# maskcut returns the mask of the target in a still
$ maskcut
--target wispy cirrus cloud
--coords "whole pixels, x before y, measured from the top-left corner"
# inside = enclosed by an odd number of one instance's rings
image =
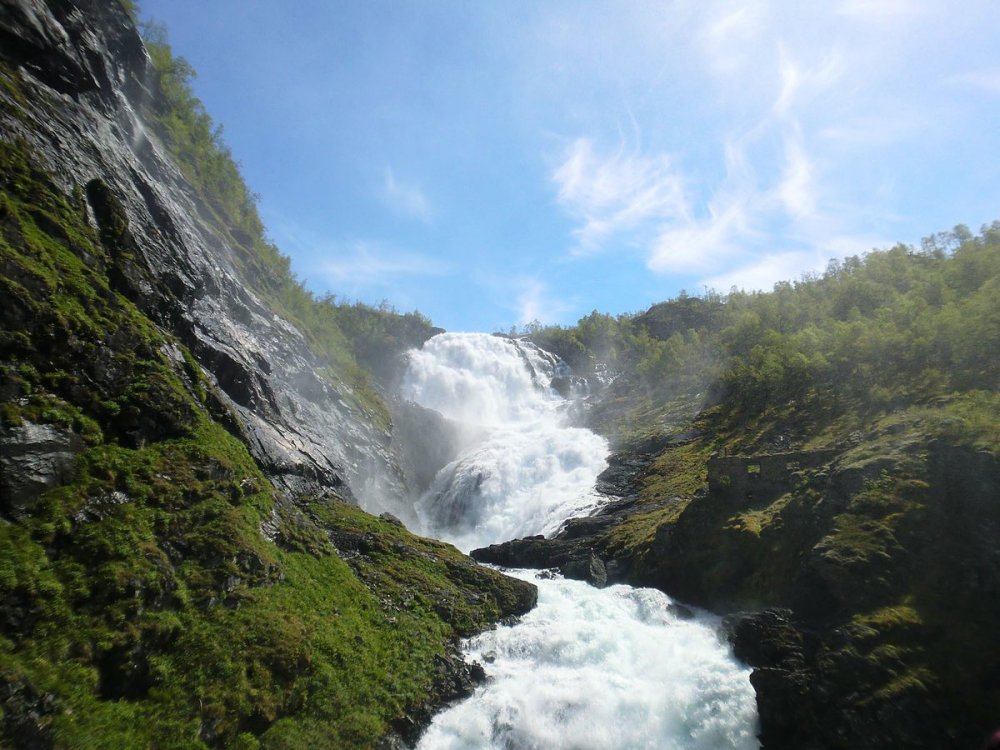
[[[751,205],[753,196],[736,193],[711,203],[706,215],[699,219],[663,226],[652,245],[647,251],[647,265],[653,272],[688,274],[706,272],[738,253],[743,239],[750,234],[753,209]]]
[[[774,3],[755,2],[702,13],[694,46],[704,58],[706,68],[728,107],[734,91],[743,86],[749,96],[739,99],[740,116],[716,135],[722,170],[710,171],[661,151],[633,149],[604,150],[594,135],[576,137],[551,175],[559,205],[576,220],[574,253],[624,246],[639,249],[649,269],[660,275],[696,276],[702,286],[727,289],[732,285],[765,289],[776,281],[824,268],[826,261],[862,246],[871,250],[870,233],[854,233],[842,216],[850,206],[833,176],[835,146],[857,146],[856,139],[865,138],[874,144],[908,136],[906,121],[886,120],[877,112],[864,120],[843,121],[842,112],[855,111],[844,97],[863,91],[864,80],[837,40],[821,48],[790,44],[774,29]],[[850,3],[844,3],[837,12],[868,20],[906,13],[904,8],[886,1],[866,14]]]
[[[703,20],[700,31],[695,36],[696,42],[705,56],[710,71],[720,77],[728,77],[745,66],[752,51],[760,36],[765,30],[769,4],[760,0],[726,5],[718,10],[713,10],[709,16]]]
[[[450,267],[439,259],[424,255],[386,248],[376,243],[358,240],[351,243],[346,247],[324,252],[319,263],[319,272],[329,281],[348,288],[390,286],[399,277],[408,278],[414,276],[440,276],[449,273]]]
[[[777,44],[778,58],[778,78],[780,82],[779,93],[772,107],[772,114],[778,118],[794,116],[796,108],[802,106],[802,97],[808,100],[832,90],[845,75],[847,68],[844,56],[838,48],[834,47],[812,66],[806,65],[795,59],[784,42],[780,40]]]
[[[385,202],[398,214],[425,222],[429,222],[432,217],[432,210],[430,202],[421,188],[414,183],[404,182],[397,178],[392,168],[386,167],[384,171],[384,177],[382,185],[382,196]]]
[[[581,246],[592,251],[622,240],[635,244],[645,256],[648,268],[658,273],[706,273],[720,264],[737,260],[762,242],[768,225],[775,222],[807,224],[818,218],[822,196],[817,167],[807,151],[802,130],[794,121],[779,130],[771,125],[763,130],[755,124],[748,132],[730,138],[723,144],[725,175],[712,190],[701,212],[693,210],[697,197],[687,186],[691,182],[665,155],[616,152],[601,154],[588,139],[577,139],[553,176],[560,204],[580,222],[574,233]],[[769,182],[764,180],[754,162],[754,150],[776,136],[781,146],[776,157],[782,168]]]
[[[581,222],[573,233],[578,242],[577,252],[587,253],[599,250],[605,241],[616,235],[620,237],[645,229],[650,224],[682,217],[688,213],[682,179],[665,154],[644,155],[636,152],[626,152],[623,144],[612,153],[598,153],[591,139],[580,137],[569,146],[561,163],[553,172],[551,177],[557,188],[557,200],[561,207]]]
[[[793,220],[803,220],[815,216],[819,199],[815,167],[812,160],[806,151],[801,130],[797,123],[793,123],[783,139],[784,162],[781,179],[775,189],[775,194],[789,217]]]
[[[701,279],[699,283],[703,287],[726,292],[733,288],[751,291],[755,290],[768,291],[781,281],[794,281],[807,274],[823,272],[832,258],[842,258],[852,255],[861,255],[875,248],[889,246],[889,241],[885,238],[846,235],[824,238],[808,249],[779,252],[765,252],[737,266]]]
[[[792,280],[809,271],[820,271],[825,265],[828,259],[814,251],[790,251],[786,252],[766,254],[740,266],[704,278],[701,282],[705,287],[726,292],[733,288],[752,290],[769,290],[779,280]]]

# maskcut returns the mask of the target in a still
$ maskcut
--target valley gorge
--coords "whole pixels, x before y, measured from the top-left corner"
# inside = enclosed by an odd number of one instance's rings
[[[1000,226],[939,257],[894,250],[801,289],[832,289],[830,351],[790,352],[798,330],[819,341],[827,329],[798,311],[793,288],[751,298],[672,300],[623,321],[592,316],[573,329],[540,329],[517,336],[446,333],[418,315],[321,303],[297,284],[279,250],[268,243],[245,186],[233,187],[225,167],[205,168],[173,128],[162,53],[142,40],[127,6],[112,0],[0,0],[0,675],[0,747],[107,747],[664,747],[865,748],[978,747],[1000,723],[1000,475],[996,353]],[[932,371],[913,368],[899,336],[876,337],[863,322],[891,318],[864,294],[881,261],[909,280],[899,310],[910,324],[925,309],[968,304],[941,325]],[[857,342],[857,362],[883,361],[888,374],[838,355]],[[968,337],[955,321],[979,321]]]

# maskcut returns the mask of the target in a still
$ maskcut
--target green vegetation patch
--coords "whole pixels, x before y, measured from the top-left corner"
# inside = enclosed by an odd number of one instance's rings
[[[707,462],[712,452],[712,445],[706,441],[698,440],[665,451],[651,464],[647,473],[643,478],[640,496],[643,501],[652,502],[673,496],[689,498],[707,488]]]

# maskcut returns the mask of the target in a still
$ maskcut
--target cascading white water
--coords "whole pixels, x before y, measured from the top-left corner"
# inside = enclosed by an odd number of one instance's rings
[[[737,664],[716,636],[717,621],[705,614],[691,620],[680,619],[671,611],[669,598],[657,591],[618,585],[601,590],[581,582],[565,580],[536,580],[540,585],[538,606],[515,627],[502,627],[469,640],[466,655],[487,664],[491,680],[467,700],[438,715],[420,741],[418,750],[554,749],[595,750],[646,748],[653,750],[749,750],[757,747],[755,700],[746,669]],[[533,579],[533,571],[510,571],[526,580]]]
[[[553,533],[570,516],[586,514],[601,501],[593,489],[595,478],[606,466],[607,443],[589,430],[568,425],[566,401],[549,386],[558,361],[530,344],[485,334],[445,333],[430,339],[421,350],[413,352],[402,386],[404,396],[423,406],[434,409],[463,426],[468,445],[461,455],[441,470],[416,507],[426,533],[450,541],[463,550],[528,535]]]
[[[467,641],[467,654],[489,665],[490,680],[469,699],[437,715],[418,745],[419,750],[672,748],[690,750],[757,748],[755,699],[746,668],[736,662],[716,634],[717,622],[706,614],[687,621],[673,615],[669,598],[657,591],[621,586],[597,589],[580,582],[536,577],[532,571],[512,572],[539,585],[539,605],[515,626],[498,628]],[[416,508],[427,532],[467,549],[522,536],[554,533],[565,519],[592,511],[600,501],[593,489],[597,476],[606,466],[607,444],[592,431],[570,425],[565,402],[549,385],[560,363],[532,345],[483,334],[440,334],[413,353],[403,386],[405,396],[461,424],[467,448],[438,474]]]

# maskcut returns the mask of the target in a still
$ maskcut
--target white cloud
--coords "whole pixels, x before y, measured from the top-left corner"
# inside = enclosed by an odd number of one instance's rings
[[[793,103],[798,89],[801,84],[802,76],[801,69],[791,58],[783,44],[780,48],[780,71],[781,89],[772,111],[779,116],[788,112]]]
[[[712,18],[706,23],[699,36],[702,47],[707,56],[710,68],[717,76],[723,77],[730,76],[743,68],[754,53],[757,40],[764,29],[764,19],[766,3],[759,2],[746,2],[731,6]]]
[[[577,139],[566,160],[552,177],[559,188],[559,202],[582,223],[573,233],[584,247],[594,247],[622,233],[637,243],[646,256],[647,266],[656,273],[703,273],[722,264],[734,262],[760,244],[768,226],[780,223],[803,235],[814,222],[822,222],[820,172],[807,150],[802,130],[795,120],[786,125],[780,134],[773,133],[778,124],[766,118],[743,134],[727,138],[722,145],[726,174],[710,191],[704,210],[699,214],[690,207],[696,204],[695,196],[686,194],[685,185],[693,182],[673,168],[665,155],[617,154],[600,159],[589,139]],[[784,163],[780,173],[769,182],[761,180],[759,162],[779,158]],[[776,135],[782,147],[778,155],[771,155],[769,148]]]
[[[398,180],[390,167],[386,167],[382,189],[384,199],[397,213],[426,222],[430,221],[432,214],[431,206],[423,191],[416,185]]]
[[[684,273],[703,272],[717,265],[738,251],[740,238],[749,232],[749,218],[746,194],[734,194],[711,206],[707,217],[663,227],[647,254],[647,265],[652,271],[660,273],[675,272]]]
[[[778,117],[788,116],[797,105],[801,105],[800,99],[813,97],[836,86],[846,71],[846,65],[843,56],[837,48],[831,49],[819,63],[813,67],[807,67],[794,58],[783,42],[778,42],[778,77],[780,81],[780,90],[772,110],[773,114]]]
[[[778,281],[795,281],[810,273],[822,273],[831,259],[842,259],[849,256],[861,256],[874,249],[888,247],[893,244],[886,239],[863,236],[839,235],[816,243],[807,249],[765,254],[748,261],[735,268],[703,278],[697,284],[725,293],[734,287],[746,291],[770,291]]]
[[[691,207],[696,201],[684,189],[688,181],[663,154],[616,153],[602,158],[596,155],[592,141],[583,137],[575,141],[562,165],[553,174],[560,204],[581,222],[574,233],[582,248],[592,250],[623,236],[645,252],[648,268],[658,273],[700,273],[734,259],[761,241],[763,227],[776,220],[786,224],[809,223],[819,218],[821,190],[817,180],[819,171],[807,152],[802,131],[796,122],[789,123],[781,135],[783,170],[770,184],[762,183],[754,164],[753,151],[771,142],[774,123],[765,122],[744,134],[727,138],[723,145],[726,174],[710,193],[705,210],[698,216]]]
[[[725,293],[733,287],[746,291],[769,291],[777,281],[796,279],[808,271],[819,271],[825,268],[827,260],[814,251],[808,250],[764,255],[736,268],[704,278],[698,283],[702,286]]]
[[[436,276],[445,275],[449,270],[448,266],[437,259],[417,254],[388,250],[375,244],[363,241],[357,241],[345,252],[334,252],[320,263],[320,271],[328,280],[347,286],[355,287],[374,286],[386,286],[397,276]]]
[[[517,298],[517,306],[518,324],[524,325],[537,321],[545,323],[551,323],[559,320],[564,314],[570,310],[572,306],[551,298],[548,286],[542,281],[535,277],[520,277],[516,283],[518,289]]]
[[[804,147],[801,129],[796,124],[784,138],[784,147],[785,163],[781,181],[777,187],[776,194],[790,217],[795,220],[807,219],[815,216],[817,208],[817,186],[815,182],[815,168]]]
[[[870,84],[872,63],[888,58],[899,61],[905,50],[860,36],[858,20],[875,27],[879,22],[927,15],[923,10],[911,11],[906,3],[877,0],[863,3],[847,1],[824,13],[812,13],[771,1],[696,7],[690,52],[702,58],[704,100],[713,119],[724,113],[728,118],[716,132],[701,133],[697,160],[684,152],[687,142],[662,137],[669,129],[650,130],[657,148],[604,150],[596,130],[577,136],[551,175],[560,206],[576,220],[574,254],[614,246],[639,248],[649,269],[658,274],[704,275],[704,283],[725,289],[734,284],[767,289],[776,281],[823,268],[828,259],[871,249],[855,230],[876,215],[886,224],[891,208],[851,198],[862,193],[878,203],[891,203],[892,195],[881,195],[856,180],[845,185],[843,158],[866,147],[897,143],[927,128],[916,111],[902,98],[888,112]],[[953,82],[989,89],[1000,84],[989,72]],[[715,138],[716,154],[703,146]],[[860,53],[851,44],[864,45]]]
[[[969,71],[953,75],[947,79],[947,83],[957,87],[976,89],[989,94],[1000,95],[1000,68]]]
[[[625,152],[623,146],[613,153],[606,155],[596,153],[591,138],[578,138],[568,149],[564,159],[551,176],[558,189],[557,198],[562,207],[582,223],[573,233],[579,244],[578,250],[584,252],[597,250],[614,235],[634,232],[653,222],[686,216],[687,212],[682,180],[665,154],[646,155]]]

